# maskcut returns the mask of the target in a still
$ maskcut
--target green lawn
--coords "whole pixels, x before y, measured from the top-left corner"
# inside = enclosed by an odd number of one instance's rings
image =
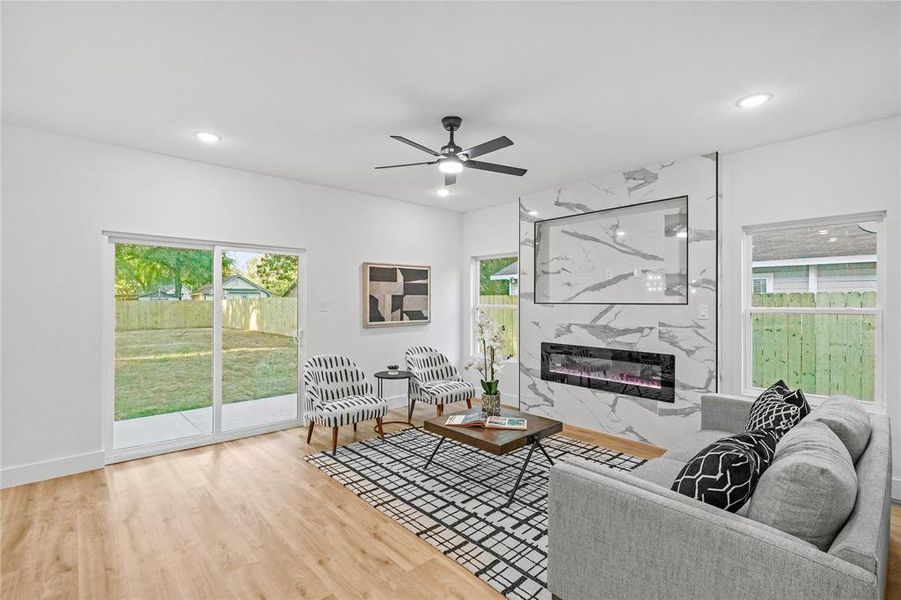
[[[212,402],[212,330],[208,328],[121,331],[116,333],[115,418],[121,420],[209,406]],[[289,337],[257,332],[224,329],[223,334],[223,402],[227,403],[297,393],[297,356],[295,339]]]

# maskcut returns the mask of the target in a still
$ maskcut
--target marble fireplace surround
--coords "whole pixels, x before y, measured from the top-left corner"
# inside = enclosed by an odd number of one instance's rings
[[[717,389],[717,266],[718,155],[714,153],[650,166],[545,191],[520,198],[520,348],[519,398],[521,410],[562,420],[570,424],[664,446],[697,431],[700,425],[700,395]],[[688,196],[688,271],[689,289],[687,305],[588,304],[535,304],[534,299],[534,223],[539,221],[681,196]],[[675,402],[670,403],[541,380],[541,342],[642,351],[675,355]],[[590,256],[590,244],[616,244],[616,240],[583,238],[575,249]],[[631,244],[623,247],[624,254],[640,249],[640,241],[630,240]],[[608,270],[600,264],[596,283],[602,284]]]

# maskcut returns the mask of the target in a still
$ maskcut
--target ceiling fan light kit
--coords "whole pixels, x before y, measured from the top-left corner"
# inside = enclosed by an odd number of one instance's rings
[[[389,137],[434,156],[435,160],[423,162],[381,166],[374,168],[381,169],[425,165],[438,165],[438,170],[445,175],[445,186],[456,184],[456,175],[462,172],[465,168],[469,168],[517,176],[523,176],[527,169],[471,160],[479,156],[513,145],[512,139],[502,136],[472,147],[465,150],[456,144],[454,138],[454,132],[459,129],[463,120],[457,116],[446,116],[441,121],[443,126],[449,133],[449,141],[440,151],[436,151],[401,136],[393,135]]]

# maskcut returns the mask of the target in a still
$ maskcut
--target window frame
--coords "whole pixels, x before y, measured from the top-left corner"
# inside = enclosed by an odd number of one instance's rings
[[[860,405],[870,412],[885,412],[883,350],[886,271],[885,211],[878,211],[749,226],[742,227],[741,332],[741,378],[742,394],[757,397],[764,389],[753,385],[753,361],[752,316],[756,314],[774,313],[779,314],[842,314],[871,315],[875,316],[874,397],[872,402],[859,400]],[[876,290],[877,306],[871,307],[752,307],[753,281],[753,266],[752,239],[754,235],[762,232],[785,231],[803,227],[832,226],[851,222],[877,222],[877,244],[876,263],[877,275]],[[825,400],[827,396],[805,392],[805,396],[817,403]]]
[[[519,317],[519,297],[517,293],[517,302],[511,305],[507,304],[483,304],[479,303],[480,293],[480,261],[501,258],[514,258],[519,262],[519,255],[516,251],[511,253],[498,253],[486,255],[471,256],[470,271],[470,280],[471,292],[469,302],[470,306],[469,315],[469,332],[468,336],[470,349],[469,353],[471,358],[481,358],[483,354],[476,344],[474,330],[478,319],[479,309],[484,308],[512,308],[516,311],[517,321]],[[517,331],[516,349],[518,353],[505,362],[512,363],[518,363],[519,340]]]

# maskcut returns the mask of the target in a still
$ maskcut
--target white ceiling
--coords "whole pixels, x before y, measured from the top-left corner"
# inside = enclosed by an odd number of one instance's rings
[[[618,170],[692,154],[740,149],[897,114],[899,110],[899,3],[449,3],[22,3],[2,3],[2,108],[5,121],[177,156],[424,204],[466,210],[511,201],[520,195]],[[504,134],[516,144],[480,159],[530,169],[524,178],[474,171],[463,172],[449,199],[434,195],[442,180],[434,166],[375,171],[375,165],[427,160],[429,156],[387,137],[396,133],[437,149],[447,140],[439,118],[450,113],[464,118],[458,141],[464,148]],[[773,102],[756,110],[739,110],[733,102],[757,90],[775,93]],[[191,136],[195,130],[216,131],[225,139],[216,146],[202,145]]]

